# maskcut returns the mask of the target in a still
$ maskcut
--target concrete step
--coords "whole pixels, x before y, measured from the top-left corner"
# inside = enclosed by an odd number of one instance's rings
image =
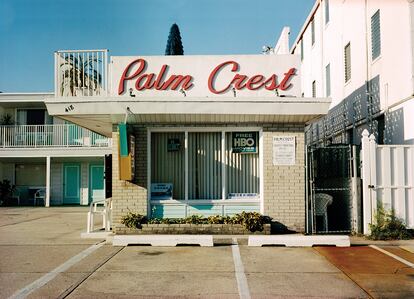
[[[292,247],[302,247],[325,246],[350,247],[350,240],[349,236],[339,235],[316,236],[294,235],[265,235],[261,236],[257,235],[253,236],[249,236],[248,242],[248,246],[259,247],[265,245],[281,246]]]
[[[115,235],[113,238],[113,246],[141,245],[162,246],[170,247],[180,245],[198,245],[204,247],[209,247],[213,246],[213,235]]]

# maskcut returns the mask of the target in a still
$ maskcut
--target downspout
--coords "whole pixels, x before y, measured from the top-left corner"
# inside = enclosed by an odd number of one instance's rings
[[[367,0],[364,1],[365,29],[365,42],[366,74],[366,91],[367,113],[367,122],[369,130],[370,135],[371,134],[373,133],[372,126],[372,111],[371,94],[371,90],[369,82],[370,75],[369,72],[369,63],[368,42],[368,29],[367,16],[368,18],[367,11]]]

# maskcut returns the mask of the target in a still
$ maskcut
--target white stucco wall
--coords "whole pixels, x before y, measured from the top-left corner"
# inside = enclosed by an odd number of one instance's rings
[[[384,108],[412,95],[413,91],[412,76],[413,76],[412,67],[410,12],[408,1],[404,0],[385,1],[379,0],[368,0],[366,9],[363,1],[356,0],[338,1],[331,1],[329,6],[330,12],[330,21],[325,25],[324,12],[324,5],[319,6],[314,15],[315,25],[315,44],[311,47],[311,25],[307,27],[303,35],[304,45],[304,58],[302,62],[302,89],[306,97],[312,95],[311,85],[313,80],[317,80],[317,96],[325,96],[325,67],[329,62],[331,66],[331,85],[332,107],[336,105],[353,91],[363,85],[367,79],[380,75],[381,100],[381,107]],[[371,16],[380,8],[381,38],[381,56],[371,62],[371,33],[370,28]],[[344,83],[344,47],[349,41],[351,45],[351,63],[352,73],[350,82]],[[300,54],[301,47],[299,42],[293,53]],[[368,29],[366,33],[365,21]],[[386,96],[386,83],[388,91]]]

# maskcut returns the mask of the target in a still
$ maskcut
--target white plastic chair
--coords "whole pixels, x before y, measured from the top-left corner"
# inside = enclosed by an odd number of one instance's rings
[[[42,189],[37,190],[34,195],[34,206],[38,205],[37,204],[38,199],[39,200],[43,200],[43,204],[45,201],[46,195],[46,191],[43,187]]]
[[[90,205],[89,211],[87,217],[87,233],[92,233],[94,230],[94,223],[95,217],[93,216],[97,215],[102,217],[102,229],[103,227],[107,233],[111,230],[112,220],[112,198],[107,198],[109,199],[105,199],[91,202]],[[97,208],[101,205],[101,209]]]
[[[328,215],[327,210],[328,206],[332,204],[334,198],[330,195],[325,193],[316,193],[315,196],[315,215],[317,216],[321,216],[324,218],[324,222],[323,220],[324,227],[323,229],[326,233],[328,230]]]

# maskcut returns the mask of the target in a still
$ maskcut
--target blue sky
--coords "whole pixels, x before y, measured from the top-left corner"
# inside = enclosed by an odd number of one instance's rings
[[[109,49],[109,55],[163,55],[170,27],[174,22],[179,25],[183,42],[185,55],[200,54],[260,54],[263,45],[274,45],[283,27],[287,25],[291,27],[291,43],[295,39],[313,4],[313,0],[172,0],[65,0],[0,0],[0,92],[32,92],[53,91],[53,52],[57,50],[74,49]]]

